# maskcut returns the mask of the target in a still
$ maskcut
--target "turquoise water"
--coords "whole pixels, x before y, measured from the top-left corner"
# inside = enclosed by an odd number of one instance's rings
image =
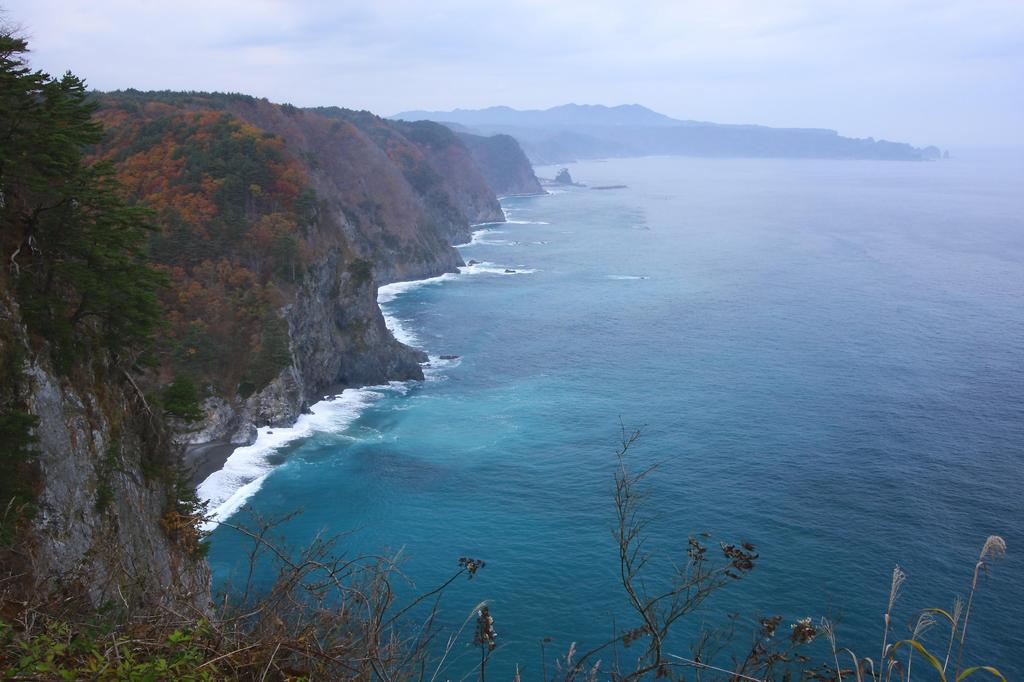
[[[382,307],[431,355],[458,354],[461,359],[433,368],[428,382],[348,395],[269,462],[275,465],[247,504],[264,515],[304,509],[284,530],[297,545],[321,531],[356,530],[344,545],[349,552],[403,551],[405,572],[423,589],[448,577],[463,554],[488,561],[476,580],[454,584],[444,602],[443,622],[458,626],[476,602],[488,598],[501,643],[491,668],[506,679],[517,662],[528,680],[539,678],[540,638],[552,637],[548,657],[577,641],[581,650],[634,623],[618,583],[611,489],[620,423],[644,431],[632,454],[636,467],[661,462],[650,482],[653,548],[664,560],[681,557],[688,534],[754,542],[763,558],[752,576],[711,598],[704,613],[681,624],[674,646],[682,654],[700,623],[721,623],[721,613],[739,612],[744,627],[757,615],[840,616],[839,642],[876,659],[892,567],[898,562],[909,577],[894,618],[900,637],[920,606],[950,607],[955,593],[965,594],[979,549],[989,533],[1003,535],[1010,550],[983,581],[975,601],[968,654],[1000,665],[1011,680],[1024,673],[1024,638],[1015,622],[1024,598],[1024,512],[1021,491],[1024,439],[1024,171],[1020,162],[979,159],[929,163],[644,158],[570,165],[574,179],[594,185],[628,184],[621,190],[568,189],[550,196],[504,200],[511,222],[479,235],[462,255],[488,264],[399,294]],[[217,581],[235,579],[243,561],[241,541],[224,529],[214,532],[211,559]],[[471,671],[477,651],[460,646],[451,674]]]

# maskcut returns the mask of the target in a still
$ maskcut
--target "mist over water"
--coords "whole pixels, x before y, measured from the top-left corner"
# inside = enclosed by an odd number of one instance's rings
[[[426,382],[378,391],[352,418],[312,420],[309,433],[289,442],[248,504],[264,516],[305,510],[283,528],[291,545],[301,545],[320,531],[355,531],[344,544],[350,553],[401,550],[414,585],[400,588],[403,597],[431,587],[455,571],[458,556],[482,557],[488,564],[473,581],[454,584],[444,602],[443,622],[457,628],[474,604],[488,598],[502,645],[493,658],[494,673],[507,679],[518,661],[527,680],[539,677],[540,639],[551,636],[548,657],[575,642],[583,649],[634,623],[618,583],[611,489],[620,424],[644,431],[632,454],[637,467],[662,463],[650,482],[653,549],[665,559],[683,560],[687,535],[707,531],[719,540],[754,542],[763,558],[752,576],[711,598],[704,613],[681,625],[674,649],[683,654],[697,626],[723,624],[722,614],[740,612],[740,634],[760,615],[837,616],[840,643],[877,658],[891,570],[898,562],[909,577],[893,621],[901,637],[919,607],[950,607],[956,593],[966,594],[977,553],[988,534],[1002,534],[1010,550],[980,585],[967,648],[973,662],[995,662],[1011,680],[1024,673],[1024,638],[1014,624],[1024,597],[1024,513],[1020,476],[1024,447],[1024,170],[1017,160],[988,157],[928,163],[651,158],[582,163],[568,167],[578,182],[629,187],[605,192],[571,186],[544,197],[506,199],[510,222],[479,233],[461,254],[485,265],[382,296],[385,313],[435,359]],[[237,579],[244,562],[243,541],[224,528],[214,532],[210,557],[218,584]],[[451,674],[469,671],[478,653],[468,645],[458,650]]]

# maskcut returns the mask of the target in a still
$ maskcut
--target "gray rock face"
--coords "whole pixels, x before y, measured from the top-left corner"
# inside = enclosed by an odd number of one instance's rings
[[[292,364],[267,386],[246,400],[232,403],[222,398],[210,398],[203,404],[208,416],[203,422],[181,433],[181,438],[191,444],[218,442],[242,445],[253,443],[257,426],[289,426],[310,405],[327,393],[348,387],[379,384],[394,380],[421,380],[423,375],[420,363],[426,361],[426,355],[395,340],[387,328],[376,300],[377,284],[371,279],[359,276],[349,268],[338,250],[328,250],[308,272],[295,300],[281,313],[288,323]],[[386,270],[392,281],[427,277],[449,271],[461,262],[454,250],[445,248],[436,259],[409,263],[394,263]]]
[[[44,357],[36,357],[24,366],[27,408],[39,421],[35,431],[41,482],[27,552],[31,583],[38,592],[81,591],[97,606],[110,602],[129,609],[176,604],[207,610],[211,577],[206,563],[172,540],[160,521],[173,505],[173,489],[165,476],[148,475],[146,470],[173,463],[178,455],[159,434],[160,428],[124,373],[100,357],[72,379],[58,377]],[[32,358],[15,305],[0,299],[0,305],[25,357]]]
[[[396,341],[388,330],[376,300],[377,286],[371,279],[360,277],[347,268],[338,252],[330,252],[307,277],[302,291],[287,315],[297,378],[301,386],[302,399],[307,402],[315,400],[325,392],[338,387],[377,384],[392,380],[423,379],[419,363],[426,360],[425,355]],[[446,257],[440,263],[406,264],[413,271],[423,266],[426,272],[405,272],[401,276],[413,278],[451,270],[455,262],[447,249],[443,253]]]
[[[176,424],[180,434],[180,438],[184,443],[195,444],[214,442],[225,442],[241,446],[250,444],[256,440],[256,427],[240,413],[239,409],[221,397],[213,396],[201,403],[207,418],[199,425],[189,424]]]

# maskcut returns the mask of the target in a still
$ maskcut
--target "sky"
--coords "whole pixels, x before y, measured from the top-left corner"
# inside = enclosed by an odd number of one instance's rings
[[[18,26],[30,41],[32,65],[56,75],[70,69],[100,91],[127,88],[242,92],[299,106],[336,105],[388,115],[410,109],[444,110],[504,105],[520,108],[544,108],[570,102],[608,105],[638,103],[675,118],[788,127],[826,127],[852,137],[872,137],[949,148],[1024,144],[1024,0],[772,0],[645,1],[565,0],[359,0],[0,0],[7,22]]]

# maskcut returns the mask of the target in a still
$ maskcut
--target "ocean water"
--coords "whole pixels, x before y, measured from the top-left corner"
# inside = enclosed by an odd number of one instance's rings
[[[1011,680],[1024,675],[1024,637],[1018,622],[1024,586],[1024,164],[1009,157],[978,157],[930,163],[650,158],[571,164],[573,178],[591,185],[626,184],[626,189],[564,188],[542,197],[504,199],[509,223],[482,227],[462,255],[480,262],[460,274],[382,289],[380,302],[398,336],[433,355],[426,381],[351,391],[320,405],[294,429],[265,433],[199,489],[226,515],[245,505],[266,516],[302,509],[282,530],[298,546],[321,532],[355,531],[343,543],[347,553],[400,551],[412,585],[399,585],[400,600],[445,580],[461,555],[488,562],[474,580],[454,583],[442,603],[442,624],[457,628],[478,601],[488,599],[501,645],[492,657],[492,675],[509,680],[517,663],[526,679],[539,679],[543,637],[548,661],[575,642],[583,650],[636,623],[617,580],[612,482],[621,427],[643,430],[629,457],[633,467],[660,464],[648,480],[653,585],[664,579],[669,562],[683,560],[687,536],[707,531],[717,540],[753,542],[762,557],[752,575],[712,596],[702,611],[679,623],[672,650],[684,655],[697,630],[737,613],[741,642],[759,615],[835,617],[839,642],[877,660],[892,568],[897,564],[909,575],[893,617],[899,638],[920,607],[951,607],[955,594],[966,595],[979,550],[989,534],[1003,535],[1009,551],[980,582],[971,618],[967,658],[999,665]],[[223,527],[213,532],[210,559],[219,585],[239,580],[247,544]],[[472,670],[479,653],[463,638],[447,668],[455,679]],[[927,642],[941,651],[944,630],[937,625]]]

